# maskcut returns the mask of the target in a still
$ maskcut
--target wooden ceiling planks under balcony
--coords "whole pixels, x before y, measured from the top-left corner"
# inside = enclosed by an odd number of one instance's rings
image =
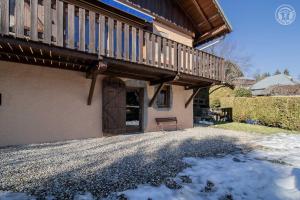
[[[13,62],[18,62],[26,64],[45,66],[56,68],[85,72],[89,68],[97,63],[98,59],[98,55],[94,54],[89,54],[82,52],[77,51],[44,44],[39,42],[28,41],[25,39],[17,39],[11,36],[0,36],[0,60],[8,61]]]
[[[221,81],[214,80],[210,79],[189,74],[181,73],[178,75],[177,71],[168,70],[152,66],[123,61],[104,57],[102,61],[107,65],[107,69],[102,74],[113,76],[142,80],[153,82],[160,82],[160,80],[166,80],[174,78],[175,79],[167,82],[167,83],[175,85],[190,87],[197,86],[205,86],[217,83],[221,83]]]

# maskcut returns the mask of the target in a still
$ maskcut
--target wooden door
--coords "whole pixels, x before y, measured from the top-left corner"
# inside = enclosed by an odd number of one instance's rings
[[[122,134],[126,133],[126,88],[125,84],[121,79],[108,77],[103,80],[103,91],[102,95],[103,101],[103,131],[105,135],[115,135]]]

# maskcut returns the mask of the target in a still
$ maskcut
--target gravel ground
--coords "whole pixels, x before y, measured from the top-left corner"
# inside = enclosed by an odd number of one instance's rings
[[[159,132],[131,135],[124,135],[114,137],[71,141],[65,142],[30,145],[0,148],[0,191],[24,192],[42,198],[49,196],[53,196],[59,199],[72,199],[74,194],[89,192],[96,197],[100,198],[105,197],[113,192],[122,191],[134,188],[138,185],[148,183],[154,185],[158,185],[165,182],[170,177],[175,177],[177,173],[189,166],[181,161],[183,157],[196,157],[219,156],[251,149],[251,144],[247,143],[254,137],[260,137],[256,135],[224,130],[198,127],[197,128],[173,132]]]

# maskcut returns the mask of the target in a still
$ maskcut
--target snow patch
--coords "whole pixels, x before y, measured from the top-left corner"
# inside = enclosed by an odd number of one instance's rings
[[[257,145],[263,146],[263,148],[254,151],[248,154],[233,155],[229,155],[222,158],[184,158],[184,162],[189,163],[192,167],[186,169],[175,178],[176,181],[181,176],[187,176],[192,179],[192,183],[180,183],[183,187],[178,190],[171,190],[163,185],[159,187],[152,187],[143,185],[134,190],[129,190],[118,194],[123,194],[131,200],[163,199],[168,200],[180,199],[199,200],[216,200],[220,199],[224,200],[237,199],[251,200],[255,199],[272,200],[300,200],[300,136],[298,135],[279,134],[279,135],[260,138],[253,142]],[[213,188],[207,189],[207,182],[213,183]]]

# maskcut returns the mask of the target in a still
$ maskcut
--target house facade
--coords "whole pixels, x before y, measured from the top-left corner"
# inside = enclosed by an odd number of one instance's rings
[[[264,78],[263,80],[259,81],[251,87],[252,95],[257,96],[288,96],[299,95],[299,91],[298,91],[300,83],[299,83],[291,77],[287,75],[283,74],[277,74],[279,75],[275,75],[268,77]]]
[[[149,0],[115,1],[116,6],[101,1],[45,0],[1,0],[0,25],[0,146],[46,142],[107,136],[137,132],[158,131],[157,119],[177,118],[179,128],[193,128],[193,99],[202,88],[225,82],[224,60],[216,56],[197,50],[196,46],[202,44],[231,32],[231,28],[216,0],[171,0],[157,1]],[[168,129],[173,127],[172,121],[163,125]],[[122,10],[119,6],[127,7]]]
[[[240,88],[250,89],[256,82],[256,80],[252,78],[246,77],[239,77],[234,79],[233,78],[232,83],[235,87]]]

